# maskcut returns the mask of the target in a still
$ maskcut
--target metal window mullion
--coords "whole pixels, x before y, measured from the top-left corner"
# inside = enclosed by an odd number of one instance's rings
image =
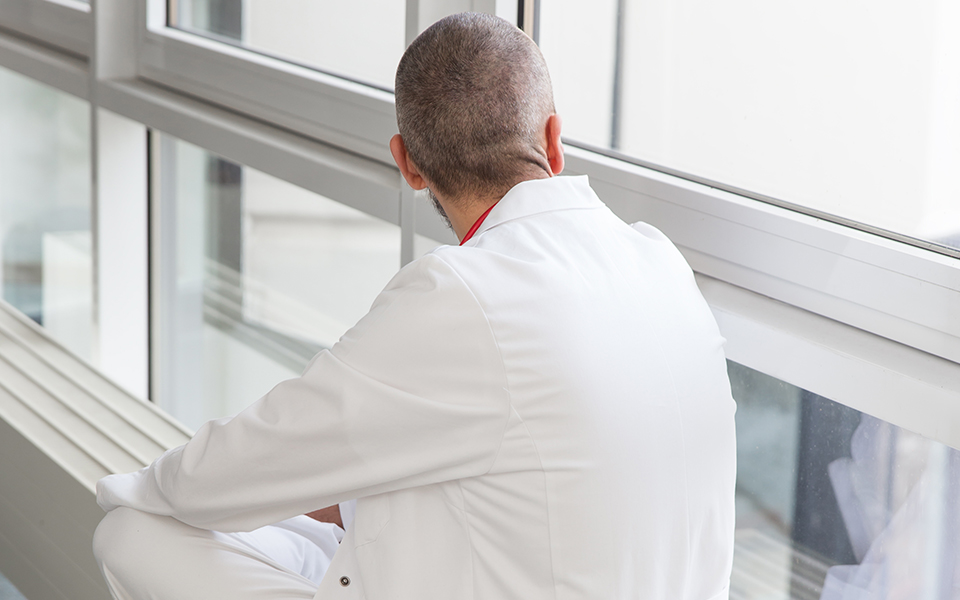
[[[616,18],[614,44],[614,57],[611,116],[610,147],[614,150],[619,150],[621,141],[623,91],[624,87],[624,59],[626,0],[617,0]]]
[[[405,45],[408,46],[416,37],[420,32],[420,25],[419,21],[420,9],[420,4],[421,0],[406,0],[405,21]]]

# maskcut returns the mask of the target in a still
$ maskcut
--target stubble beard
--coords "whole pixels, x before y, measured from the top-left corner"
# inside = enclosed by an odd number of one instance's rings
[[[452,230],[452,224],[443,208],[438,199],[431,189],[428,188],[426,189],[428,197],[431,201],[436,211],[443,221],[446,226]]]

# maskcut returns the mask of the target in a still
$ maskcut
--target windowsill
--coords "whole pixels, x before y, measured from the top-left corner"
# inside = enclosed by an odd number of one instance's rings
[[[166,449],[186,442],[191,433],[147,402],[135,399],[49,339],[39,327],[4,303],[0,304],[0,457],[0,524],[0,556],[4,557],[4,572],[26,597],[72,600],[105,600],[109,596],[91,551],[92,534],[103,515],[95,500],[95,482],[105,474],[139,469]]]

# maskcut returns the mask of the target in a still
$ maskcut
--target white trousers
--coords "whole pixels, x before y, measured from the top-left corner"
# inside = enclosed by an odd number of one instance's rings
[[[312,599],[344,533],[337,525],[318,522],[306,516],[297,517],[247,533],[224,533],[194,528],[171,518],[144,513],[128,508],[118,508],[105,515],[94,536],[94,553],[115,600],[273,600]]]

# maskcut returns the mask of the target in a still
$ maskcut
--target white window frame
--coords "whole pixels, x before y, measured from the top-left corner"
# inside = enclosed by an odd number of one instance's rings
[[[93,21],[89,4],[75,0],[4,0],[0,5],[0,27],[51,46],[81,58],[88,57],[91,53],[93,42]]]
[[[960,362],[960,260],[742,196],[571,146],[567,152],[569,172],[588,174],[600,197],[626,221],[645,220],[662,229],[680,248],[695,271],[954,362]]]
[[[397,131],[392,93],[387,92],[292,63],[167,27],[167,0],[140,0],[147,17],[141,21],[138,76],[373,159],[388,165],[393,165],[386,142]],[[406,0],[406,34],[408,41],[430,23],[421,21],[435,14],[445,14],[443,5],[451,5],[454,10],[475,10],[500,14],[516,20],[517,0]]]
[[[384,141],[396,132],[392,94],[296,65],[162,26],[144,29],[138,74],[142,78],[215,103],[219,105],[388,164],[390,157]],[[182,65],[173,70],[166,65]]]
[[[86,61],[73,56],[56,51],[36,42],[7,35],[0,34],[0,65],[30,77],[47,85],[83,99],[89,100],[90,96],[89,76]]]

